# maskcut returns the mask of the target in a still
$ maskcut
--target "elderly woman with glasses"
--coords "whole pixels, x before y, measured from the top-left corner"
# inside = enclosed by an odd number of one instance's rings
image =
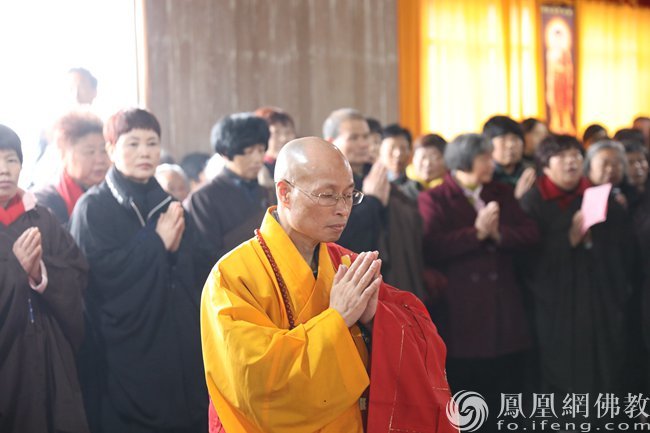
[[[424,264],[443,273],[448,279],[442,315],[434,318],[448,347],[447,373],[453,392],[465,389],[477,391],[487,398],[489,407],[499,407],[499,393],[522,392],[525,353],[531,342],[523,305],[521,289],[515,276],[514,257],[538,241],[538,231],[534,222],[523,213],[513,195],[511,186],[493,180],[492,144],[486,137],[476,134],[463,134],[447,145],[444,156],[450,172],[445,175],[442,185],[421,193],[419,197],[419,208],[424,220]]]

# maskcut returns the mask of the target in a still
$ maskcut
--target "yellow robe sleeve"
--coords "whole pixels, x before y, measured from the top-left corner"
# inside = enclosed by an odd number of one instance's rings
[[[268,277],[260,270],[254,273],[239,260],[224,259],[212,272],[205,285],[201,305],[201,328],[205,369],[209,392],[226,431],[305,433],[316,432],[343,417],[351,417],[353,422],[342,422],[341,425],[361,425],[357,400],[369,384],[369,378],[358,350],[348,329],[339,313],[329,308],[290,331],[276,326],[267,313],[269,296],[264,297],[263,279]],[[349,428],[337,431],[356,432],[362,430]]]

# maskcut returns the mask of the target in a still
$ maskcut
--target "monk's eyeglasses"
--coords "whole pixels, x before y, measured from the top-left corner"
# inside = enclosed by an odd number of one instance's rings
[[[324,193],[316,194],[304,190],[285,179],[284,182],[306,195],[311,199],[315,198],[318,205],[328,207],[336,206],[340,200],[343,200],[344,204],[353,206],[361,203],[364,197],[363,193],[355,189],[352,193],[346,194],[332,194]]]

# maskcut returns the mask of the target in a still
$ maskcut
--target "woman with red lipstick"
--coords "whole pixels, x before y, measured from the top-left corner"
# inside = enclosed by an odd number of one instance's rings
[[[90,263],[90,280],[85,300],[89,330],[81,360],[81,378],[89,421],[93,432],[176,433],[202,432],[207,428],[207,399],[200,347],[199,306],[202,282],[195,279],[193,253],[198,250],[193,229],[180,204],[163,191],[154,176],[161,154],[160,125],[152,113],[139,109],[119,111],[107,121],[103,131],[112,165],[103,183],[90,189],[78,202],[70,222],[70,230]]]
[[[70,236],[48,210],[36,204],[33,194],[19,189],[17,185],[22,166],[22,154],[20,138],[9,128],[0,124],[0,431],[5,433],[46,432],[88,433],[88,429],[77,374],[75,357],[83,338],[84,331],[82,291],[85,287],[88,269],[86,261]]]
[[[72,112],[65,115],[56,122],[53,132],[54,142],[59,151],[63,167],[60,177],[56,183],[42,187],[35,192],[38,203],[48,208],[59,220],[63,225],[67,223],[77,201],[87,189],[102,182],[110,165],[109,159],[106,152],[101,120],[93,114],[85,112]]]
[[[530,258],[529,288],[531,292],[539,354],[541,384],[538,392],[573,393],[590,393],[594,400],[599,393],[622,391],[625,340],[625,305],[630,292],[631,267],[633,263],[633,239],[627,214],[615,200],[610,198],[605,222],[594,225],[586,232],[582,231],[583,216],[580,210],[584,192],[591,184],[583,175],[583,159],[581,145],[575,138],[567,136],[549,136],[541,142],[536,154],[539,167],[543,174],[521,201],[522,207],[537,223],[541,232],[541,242]]]

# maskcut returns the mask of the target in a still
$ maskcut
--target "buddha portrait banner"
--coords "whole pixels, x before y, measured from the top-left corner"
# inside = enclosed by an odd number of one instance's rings
[[[544,71],[544,87],[545,103],[547,119],[550,130],[557,134],[563,134],[576,135],[576,82],[575,11],[574,6],[558,5],[541,5],[541,12],[541,35]]]

